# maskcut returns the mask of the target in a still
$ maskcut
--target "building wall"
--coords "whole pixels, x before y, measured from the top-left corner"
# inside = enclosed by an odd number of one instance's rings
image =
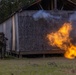
[[[19,50],[24,51],[34,51],[34,50],[38,51],[42,50],[40,51],[45,50],[50,50],[59,49],[57,47],[53,47],[48,44],[48,40],[46,38],[47,34],[58,30],[63,24],[64,23],[69,21],[69,15],[70,15],[75,12],[58,11],[57,12],[51,11],[46,11],[49,12],[52,17],[53,14],[53,17],[48,20],[47,18],[47,20],[42,18],[38,20],[34,20],[33,16],[36,12],[37,14],[37,11],[24,11],[20,13],[19,14],[18,18],[19,24],[18,23],[19,33]],[[57,16],[62,17],[59,19],[57,19]]]
[[[0,25],[0,32],[4,32],[6,38],[7,37],[8,38],[7,45],[7,51],[12,50],[14,51],[17,50],[17,34],[16,29],[18,21],[17,20],[17,14],[16,14],[1,24]]]
[[[18,13],[13,16],[1,24],[0,25],[0,32],[4,32],[6,37],[8,38],[7,45],[7,50],[18,51],[42,51],[59,49],[60,48],[50,46],[46,37],[49,33],[57,31],[65,22],[69,22],[70,19],[71,21],[73,17],[70,16],[72,15],[76,12],[72,11],[71,12],[67,11],[69,12],[63,11],[45,11],[51,15],[50,19],[49,17],[48,19],[45,15],[44,18],[40,18],[35,20],[33,16],[33,15],[37,13],[39,11],[24,11],[22,12]],[[74,32],[76,32],[76,20],[72,20],[75,22],[71,23],[74,25]],[[76,35],[76,33],[74,33],[72,32],[73,35]],[[76,36],[73,36],[75,40]],[[76,45],[76,42],[75,43]]]
[[[0,32],[2,32],[6,35],[4,36],[8,38],[7,45],[7,50],[10,50],[11,48],[11,39],[12,33],[11,35],[12,29],[12,21],[13,20],[9,19],[8,20],[4,22],[1,24],[0,25]]]

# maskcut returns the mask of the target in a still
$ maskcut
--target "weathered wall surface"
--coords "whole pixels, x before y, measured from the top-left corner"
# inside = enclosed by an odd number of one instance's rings
[[[4,36],[8,38],[7,45],[7,50],[10,50],[11,48],[12,43],[11,45],[11,38],[12,34],[11,31],[12,25],[12,21],[13,20],[9,19],[8,20],[4,22],[1,24],[0,25],[0,32],[2,32],[6,35]]]
[[[36,20],[33,18],[33,15],[37,13],[37,11],[26,11],[19,13],[18,19],[19,21],[19,26],[18,24],[19,32],[19,50],[24,51],[38,50],[36,51],[41,50],[51,50],[56,48],[54,47],[53,47],[48,44],[48,40],[46,38],[47,34],[51,32],[57,31],[65,22],[69,22],[69,18],[71,14],[72,15],[74,12],[59,11],[54,11],[56,12],[51,11],[47,11],[47,14],[48,12],[51,16],[49,18],[45,19],[46,16],[45,16],[42,18],[40,18]]]
[[[5,34],[5,38],[6,36],[8,40],[7,41],[7,51],[11,50],[15,50],[14,51],[18,49],[18,45],[17,40],[18,42],[17,36],[18,32],[17,29],[18,31],[17,27],[18,23],[17,25],[18,21],[17,18],[17,14],[14,15],[1,24],[0,25],[0,32],[3,32]]]

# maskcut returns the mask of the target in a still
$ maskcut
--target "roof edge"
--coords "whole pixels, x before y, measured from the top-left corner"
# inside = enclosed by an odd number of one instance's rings
[[[26,8],[24,9],[27,9],[33,5],[38,3],[42,1],[41,0],[37,0],[31,3],[31,4],[27,6],[28,5],[25,5],[18,9],[10,15],[0,23],[1,24],[2,23],[14,15],[19,12],[20,12],[24,11],[22,10],[25,6]]]

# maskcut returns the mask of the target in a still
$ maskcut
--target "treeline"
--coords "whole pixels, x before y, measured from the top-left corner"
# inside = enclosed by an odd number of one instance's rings
[[[24,6],[27,5],[31,4],[33,1],[36,1],[34,0],[0,0],[0,23],[4,21],[7,17],[19,9]]]

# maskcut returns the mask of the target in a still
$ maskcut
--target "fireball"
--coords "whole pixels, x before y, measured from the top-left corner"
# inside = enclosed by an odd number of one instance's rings
[[[47,37],[49,41],[49,43],[48,41],[49,45],[56,46],[60,48],[62,51],[62,49],[65,50],[65,54],[64,55],[66,58],[73,59],[76,57],[76,47],[71,43],[71,39],[69,35],[71,30],[72,30],[72,26],[71,23],[64,23],[60,29],[56,32],[53,32],[49,34],[47,34]]]

